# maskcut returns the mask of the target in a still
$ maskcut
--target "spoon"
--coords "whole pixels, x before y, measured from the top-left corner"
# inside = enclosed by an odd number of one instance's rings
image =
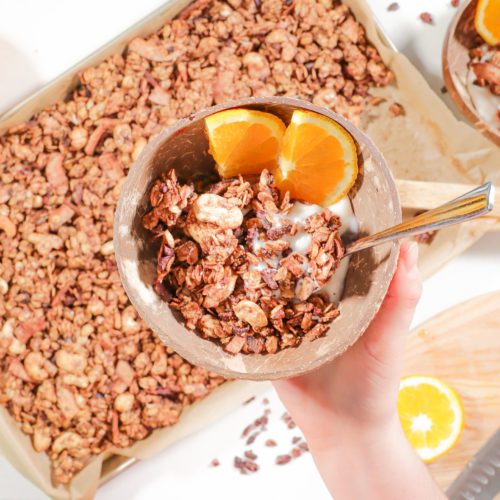
[[[494,186],[492,182],[488,182],[483,185],[437,208],[430,210],[402,223],[374,234],[356,240],[346,245],[344,256],[390,241],[439,229],[466,221],[488,213],[493,209],[494,191]]]

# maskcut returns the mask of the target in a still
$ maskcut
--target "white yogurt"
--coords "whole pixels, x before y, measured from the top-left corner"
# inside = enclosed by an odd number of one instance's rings
[[[294,236],[288,234],[283,236],[282,239],[289,242],[289,248],[295,253],[301,254],[305,256],[311,242],[311,235],[303,230],[302,226],[307,218],[323,210],[323,207],[318,205],[295,202],[292,208],[285,218],[293,223],[299,223],[299,229]],[[340,237],[348,232],[354,234],[358,234],[358,224],[349,198],[346,196],[338,202],[328,207],[333,215],[339,216],[342,224],[339,230]],[[341,263],[328,283],[318,290],[327,293],[330,299],[335,302],[339,301],[343,292],[350,257],[345,257],[339,262]],[[265,248],[265,243],[256,236],[253,241],[253,248],[254,252],[261,248]],[[250,266],[250,269],[264,270],[270,268],[261,262],[258,266]],[[276,227],[281,226],[282,217],[277,217],[273,214],[276,221]],[[278,266],[279,262],[271,262],[275,270]]]
[[[332,213],[340,217],[342,225],[339,231],[340,236],[341,236],[348,232],[357,235],[359,228],[357,220],[354,214],[350,199],[346,196],[337,203],[330,206],[329,208]],[[327,293],[331,301],[336,302],[340,301],[343,292],[350,259],[350,255],[341,259],[339,266],[328,283],[321,288],[321,291]]]
[[[470,68],[467,75],[467,80],[466,82],[467,90],[471,98],[472,103],[478,114],[483,120],[484,122],[493,127],[498,127],[500,124],[496,118],[496,114],[500,109],[500,96],[493,95],[488,86],[482,87],[473,83],[477,78],[472,68]],[[482,62],[488,61],[492,57],[493,53],[487,51],[481,59]]]

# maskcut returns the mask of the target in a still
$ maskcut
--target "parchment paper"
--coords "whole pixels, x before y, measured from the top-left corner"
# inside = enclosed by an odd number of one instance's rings
[[[500,184],[500,149],[464,122],[457,121],[447,107],[431,89],[419,73],[404,56],[396,52],[386,43],[377,26],[372,12],[364,0],[344,0],[367,31],[368,38],[377,48],[385,62],[396,75],[396,82],[389,87],[373,90],[373,94],[384,97],[388,100],[366,112],[361,127],[371,138],[383,153],[396,178],[447,182],[480,183],[488,179]],[[21,473],[55,500],[86,500],[92,498],[99,484],[103,461],[111,455],[112,451],[95,458],[76,476],[68,486],[54,485],[51,480],[49,458],[43,453],[36,453],[32,447],[30,438],[22,433],[17,424],[4,408],[0,408],[0,451]],[[218,388],[203,400],[184,410],[179,422],[174,426],[154,431],[151,436],[127,449],[115,450],[116,454],[141,459],[151,456],[175,441],[194,432],[232,410],[251,396],[269,387],[267,383],[243,382],[229,382]],[[448,261],[463,251],[482,235],[486,222],[473,222],[440,231],[430,245],[421,245],[420,269],[426,277],[436,271]],[[64,97],[74,81],[75,67],[66,73],[0,119],[0,133],[15,124],[29,118],[30,114]],[[138,34],[143,36],[154,31],[164,22],[178,12],[187,0],[171,1],[144,20],[131,28],[78,65],[79,69],[97,64],[110,54],[123,48],[126,42]],[[389,105],[396,101],[404,106],[405,116],[393,117],[388,110]]]
[[[464,122],[457,120],[445,104],[431,89],[423,77],[405,56],[393,50],[385,43],[375,22],[373,14],[363,0],[346,0],[358,19],[365,27],[368,38],[377,48],[385,62],[396,75],[396,84],[385,88],[373,89],[372,94],[387,98],[385,103],[369,109],[364,118],[362,128],[382,152],[395,178],[415,180],[480,184],[490,180],[500,186],[500,148]],[[490,224],[498,225],[499,221],[487,221],[479,220],[440,230],[430,245],[420,245],[419,268],[424,277],[428,277],[479,239]],[[396,101],[404,106],[405,116],[394,117],[388,110],[389,105]]]

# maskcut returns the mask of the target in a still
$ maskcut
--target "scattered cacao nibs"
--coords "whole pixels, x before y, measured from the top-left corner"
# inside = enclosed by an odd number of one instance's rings
[[[297,458],[301,455],[302,451],[300,448],[294,448],[291,450],[291,454],[293,458]]]
[[[295,422],[291,421],[290,423],[289,421],[287,425],[289,429],[294,429],[296,426]]]
[[[217,459],[213,459],[210,464],[213,467],[218,467],[220,464],[219,460]]]
[[[272,439],[269,439],[265,441],[265,446],[269,447],[273,447],[277,446],[277,445],[276,441]]]
[[[275,463],[278,465],[282,465],[286,464],[290,462],[292,458],[291,455],[285,454],[287,455],[280,455],[276,457]]]
[[[434,238],[436,234],[436,231],[427,231],[429,232],[422,233],[416,236],[415,237],[416,241],[421,244],[430,244]]]
[[[253,422],[250,424],[243,430],[242,435],[241,437],[245,437],[249,435],[256,427],[255,423]]]
[[[235,468],[239,470],[241,474],[247,474],[246,469],[244,464],[244,460],[237,456],[235,456],[234,459],[233,464]]]
[[[391,115],[396,116],[405,115],[405,111],[403,106],[399,103],[394,103],[389,106],[389,111],[393,114]]]
[[[235,468],[239,470],[240,474],[244,474],[257,472],[259,469],[259,465],[252,460],[245,460],[235,455],[234,459],[233,464]]]
[[[265,415],[263,415],[255,420],[254,425],[257,427],[266,425],[268,422],[268,417]]]
[[[426,12],[422,13],[419,16],[422,21],[427,24],[433,24],[433,19],[430,13]]]
[[[309,451],[309,448],[307,442],[303,442],[298,445],[301,450],[305,451]]]
[[[244,468],[250,472],[256,472],[259,470],[259,466],[254,462],[250,460],[245,460],[243,463]]]
[[[302,438],[298,436],[294,436],[296,437],[293,437],[292,442],[292,444],[295,444],[299,442],[299,440],[300,442]]]
[[[400,6],[398,2],[393,2],[387,7],[387,11],[391,11],[390,12],[399,10]]]
[[[255,460],[257,459],[257,455],[250,450],[248,450],[244,452],[245,457],[251,460]]]
[[[269,415],[271,413],[271,409],[265,409],[264,412],[265,415]]]
[[[260,433],[261,432],[257,432],[248,437],[247,441],[246,439],[246,444],[249,445],[255,442],[256,439]]]
[[[269,404],[269,399],[267,398],[263,398],[262,403],[262,404],[267,405]]]
[[[445,94],[449,91],[447,91],[447,87],[446,86],[442,86],[440,90],[442,94]]]
[[[254,396],[250,398],[243,403],[244,406],[249,404],[255,400],[255,396]]]
[[[454,7],[458,7],[460,3],[460,0],[451,0],[451,6]]]

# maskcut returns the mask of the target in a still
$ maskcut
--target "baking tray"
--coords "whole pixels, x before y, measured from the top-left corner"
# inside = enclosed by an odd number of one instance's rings
[[[344,0],[365,29],[369,40],[378,50],[384,61],[395,72],[397,84],[385,88],[373,89],[373,94],[385,98],[386,102],[365,112],[361,128],[371,137],[382,152],[396,177],[403,179],[479,184],[487,180],[500,181],[500,150],[472,128],[457,120],[433,92],[420,74],[403,55],[397,52],[364,0]],[[65,97],[78,83],[77,72],[100,63],[110,55],[124,50],[130,40],[137,36],[146,36],[156,31],[192,2],[190,0],[169,0],[162,6],[33,94],[0,116],[0,134],[30,118],[33,114]],[[179,423],[172,427],[155,431],[152,436],[168,433],[161,441],[165,446],[196,430],[235,408],[245,399],[265,389],[269,385],[246,382],[229,382],[214,391],[203,400],[184,410]],[[477,240],[488,228],[484,220],[441,231],[432,241],[421,248],[420,268],[424,276],[430,275]],[[134,463],[139,457],[132,457],[128,448],[119,453],[101,456],[102,466],[92,461],[86,468],[97,468],[98,482],[82,495],[82,484],[78,485],[78,474],[73,488],[69,488],[69,493],[54,489],[49,493],[55,498],[90,498],[98,485],[108,481]],[[23,435],[11,417],[8,423],[5,419],[6,409],[0,408],[0,415],[10,429],[10,434],[0,440],[0,448],[18,469],[28,458],[16,450],[16,440],[29,440],[28,436]],[[395,119],[389,117],[388,108],[392,102],[402,103],[405,114]],[[36,469],[28,474],[23,466],[25,475],[41,487],[40,475]],[[210,407],[210,419],[200,417]]]

